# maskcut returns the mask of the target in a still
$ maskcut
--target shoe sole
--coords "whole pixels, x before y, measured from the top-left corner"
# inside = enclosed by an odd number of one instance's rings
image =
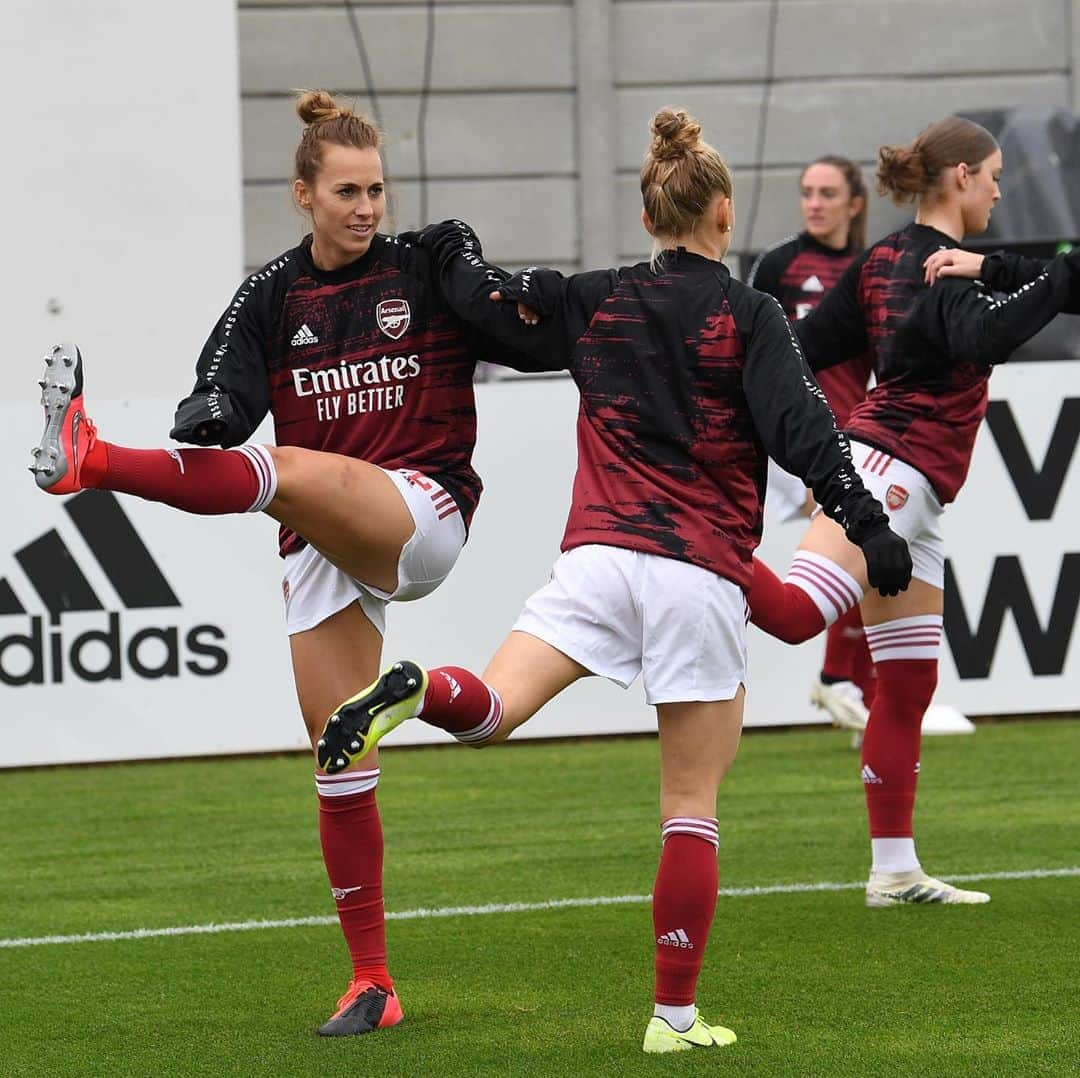
[[[45,358],[45,376],[38,382],[42,389],[41,402],[45,410],[45,428],[38,446],[31,451],[36,461],[30,469],[34,474],[37,485],[44,490],[50,490],[59,484],[71,473],[77,473],[77,460],[69,461],[64,447],[63,436],[69,409],[77,398],[74,394],[80,382],[80,367],[78,351],[73,345],[63,344],[55,346]],[[77,430],[72,450],[77,453]],[[75,422],[81,421],[77,415]]]
[[[413,715],[412,708],[403,705],[422,700],[428,684],[427,674],[415,663],[406,661],[396,663],[375,682],[339,706],[329,717],[316,747],[319,766],[328,774],[334,774],[344,770],[361,759],[388,733]]]

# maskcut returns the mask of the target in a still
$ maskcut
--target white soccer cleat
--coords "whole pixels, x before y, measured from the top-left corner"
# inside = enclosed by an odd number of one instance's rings
[[[866,887],[866,906],[873,908],[907,905],[936,904],[984,904],[990,902],[990,895],[984,892],[964,890],[943,881],[930,877],[921,868],[905,873],[872,873]]]
[[[842,681],[828,684],[818,681],[812,687],[810,697],[813,704],[829,713],[834,726],[860,733],[866,729],[869,713],[864,703],[861,690],[851,681]]]

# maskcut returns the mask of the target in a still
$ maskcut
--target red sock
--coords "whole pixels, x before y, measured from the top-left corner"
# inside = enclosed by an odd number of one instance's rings
[[[715,841],[700,834],[668,829],[675,821],[665,822],[665,836],[653,893],[652,910],[656,942],[655,961],[655,1003],[673,1006],[687,1006],[694,1003],[697,983],[716,905],[718,886],[717,851]],[[715,835],[716,820],[686,820],[686,825],[693,824],[698,828],[710,827]]]
[[[825,650],[821,672],[823,679],[834,681],[854,681],[854,670],[856,655],[860,648],[868,651],[863,631],[860,608],[855,606],[826,629],[826,639]]]
[[[127,448],[99,441],[85,460],[79,477],[84,485],[135,495],[196,514],[211,515],[246,512],[269,504],[277,485],[270,456],[263,447],[246,446],[239,451],[200,448],[175,450]]]
[[[933,695],[937,680],[937,660],[882,660],[877,665],[877,691],[862,744],[862,774],[869,816],[871,838],[911,837],[921,741],[921,726],[923,715]]]
[[[869,709],[873,705],[877,689],[877,674],[864,633],[860,632],[861,641],[855,649],[852,673],[851,679],[862,692],[864,705]]]
[[[343,933],[350,953],[354,979],[367,979],[387,989],[394,987],[387,966],[382,878],[383,860],[383,837],[375,790],[378,775],[376,771],[350,771],[336,776],[316,775],[316,783],[319,795],[319,830],[324,860]]]
[[[785,642],[793,644],[804,642],[821,632],[826,626],[825,619],[812,598],[803,590],[793,584],[782,581],[769,567],[754,557],[752,582],[746,597],[750,612],[750,621],[764,631]]]
[[[479,747],[490,740],[497,731],[503,714],[503,705],[498,693],[470,671],[458,667],[446,666],[428,670],[429,683],[420,715],[423,721],[449,732],[461,742]]]

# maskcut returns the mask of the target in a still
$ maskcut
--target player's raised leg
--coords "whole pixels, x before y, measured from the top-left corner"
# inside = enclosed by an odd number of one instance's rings
[[[443,666],[426,669],[406,659],[392,663],[376,681],[335,707],[316,742],[317,759],[330,775],[363,760],[384,736],[407,719],[418,718],[447,732],[466,745],[478,748],[503,741],[536,711],[574,681],[590,672],[554,647],[527,633],[512,631],[480,677],[459,666]]]

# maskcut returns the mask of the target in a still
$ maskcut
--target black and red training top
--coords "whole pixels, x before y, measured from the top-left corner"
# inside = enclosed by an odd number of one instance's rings
[[[543,317],[536,327],[521,323],[513,305],[487,298],[505,274],[484,261],[474,233],[462,222],[448,222],[427,231],[420,239],[437,253],[442,291],[452,307],[465,319],[552,370],[568,370],[579,388],[578,462],[562,549],[601,543],[687,561],[748,588],[754,551],[760,539],[767,455],[804,479],[828,514],[842,524],[855,542],[886,524],[880,504],[864,489],[852,465],[849,449],[803,359],[792,328],[776,300],[733,279],[723,264],[680,249],[663,253],[654,269],[649,263],[565,277],[549,268],[524,270],[510,280],[517,294]]]
[[[1001,253],[985,258],[981,281],[942,277],[932,288],[924,282],[924,262],[934,251],[958,246],[954,239],[933,228],[913,223],[879,241],[860,255],[813,312],[795,326],[811,369],[816,372],[869,351],[877,381],[863,402],[854,408],[845,425],[847,433],[911,465],[927,476],[943,505],[954,500],[967,475],[977,432],[988,405],[988,381],[993,365],[1006,361],[1014,350],[1060,312],[1080,309],[1073,297],[1080,283],[1080,249],[1044,263]]]
[[[477,433],[472,379],[477,359],[533,370],[536,365],[463,323],[443,302],[434,284],[429,253],[377,234],[366,254],[334,272],[319,269],[311,259],[311,236],[246,279],[208,338],[196,365],[196,383],[191,395],[179,404],[173,438],[198,444],[238,445],[248,439],[269,410],[273,415],[277,444],[343,454],[389,469],[413,468],[435,478],[454,498],[468,528],[483,485],[470,463]],[[281,555],[303,548],[306,541],[284,526],[279,534]]]
[[[746,283],[777,298],[791,322],[800,321],[817,307],[859,253],[853,246],[838,249],[825,246],[805,231],[784,240],[763,252],[753,264]],[[817,372],[816,378],[840,426],[844,425],[853,407],[865,398],[872,371],[869,356],[864,354]]]

